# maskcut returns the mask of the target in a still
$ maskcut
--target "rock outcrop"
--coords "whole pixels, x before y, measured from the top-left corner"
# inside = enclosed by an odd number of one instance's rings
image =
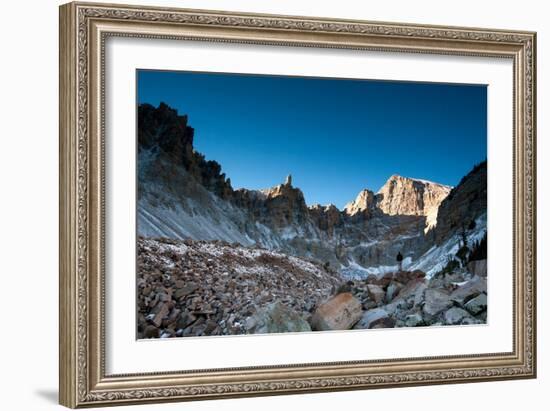
[[[355,200],[347,204],[344,209],[344,212],[346,216],[352,217],[358,214],[368,217],[370,217],[376,208],[377,204],[374,193],[367,189],[363,189],[358,195]]]
[[[487,162],[483,161],[472,169],[448,195],[440,204],[437,217],[437,224],[433,231],[433,237],[436,244],[441,244],[454,233],[459,232],[463,232],[474,229],[476,224],[476,219],[487,210]]]
[[[402,215],[433,216],[440,204],[447,196],[451,190],[451,187],[427,181],[409,178],[396,175],[392,175],[376,195],[378,208],[388,215]]]
[[[194,129],[188,125],[188,116],[179,114],[176,110],[161,102],[157,109],[150,104],[142,104],[138,106],[138,156],[143,153],[155,152],[155,154],[167,158],[172,165],[180,166],[200,184],[222,198],[228,198],[232,190],[231,183],[221,171],[221,165],[215,161],[205,159],[204,155],[195,151],[193,147]],[[164,177],[170,179],[170,174]]]

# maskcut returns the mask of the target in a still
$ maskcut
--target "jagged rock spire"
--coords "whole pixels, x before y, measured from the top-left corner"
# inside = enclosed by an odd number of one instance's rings
[[[285,181],[284,185],[290,187],[292,186],[292,177],[290,173],[286,178]]]

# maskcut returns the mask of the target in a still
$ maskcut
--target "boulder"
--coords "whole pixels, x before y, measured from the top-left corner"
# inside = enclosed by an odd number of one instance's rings
[[[386,294],[382,287],[379,286],[374,284],[369,284],[368,286],[367,284],[367,289],[369,298],[373,300],[376,304],[381,304]]]
[[[153,325],[147,325],[145,328],[144,333],[144,337],[147,338],[159,338],[160,334],[159,329]]]
[[[451,308],[445,312],[444,317],[446,324],[451,325],[461,324],[465,318],[471,318],[470,314],[468,312],[461,308],[457,307],[453,307]]]
[[[292,332],[312,331],[307,321],[296,312],[290,308],[279,302],[275,302],[270,304],[264,308],[257,311],[254,316],[248,319],[246,323],[247,331],[254,334],[277,333]]]
[[[393,318],[389,317],[384,317],[372,324],[371,324],[370,328],[372,329],[389,328],[394,328],[396,324],[396,322]]]
[[[427,287],[426,283],[424,279],[418,278],[419,279],[414,279],[408,282],[400,291],[396,298],[397,299],[402,299],[408,301],[414,299],[414,304],[416,305],[420,303],[423,299],[423,294]]]
[[[167,317],[170,312],[170,305],[167,303],[163,302],[159,302],[157,306],[155,308],[159,307],[158,308],[152,320],[153,324],[157,327],[160,327],[164,318]]]
[[[321,331],[330,330],[345,330],[350,328],[361,319],[362,313],[362,304],[350,293],[341,293],[319,306],[312,316],[310,323],[313,330]]]
[[[386,302],[390,303],[403,287],[403,284],[399,282],[393,281],[388,285],[388,286],[386,290],[386,296],[385,294]]]
[[[487,309],[487,296],[485,293],[481,293],[476,297],[468,301],[464,306],[471,314],[476,315]]]
[[[392,315],[396,315],[401,312],[401,311],[406,310],[409,308],[409,303],[403,299],[399,298],[395,298],[392,302],[388,304],[381,307],[383,309],[389,314]],[[412,306],[412,301],[411,304]]]
[[[177,321],[176,326],[179,328],[183,329],[187,327],[193,323],[195,321],[196,321],[197,317],[190,313],[189,311],[185,310],[180,315]]]
[[[424,295],[425,299],[424,301],[423,312],[429,317],[433,317],[451,307],[453,303],[449,294],[445,290],[441,289],[434,289],[430,288],[425,291]]]
[[[424,323],[423,318],[421,314],[417,312],[417,313],[407,315],[405,318],[404,325],[407,327],[414,327],[425,324]]]
[[[414,279],[423,278],[427,275],[423,271],[419,270],[415,270],[413,271],[400,271],[394,274],[393,279],[398,282],[405,284]]]
[[[354,329],[361,329],[384,328],[390,328],[394,327],[395,323],[389,316],[388,312],[383,309],[379,308],[374,308],[376,309],[369,310],[365,312],[358,323],[354,327]]]
[[[454,290],[451,295],[451,299],[456,302],[460,305],[464,306],[465,303],[482,293],[486,293],[487,289],[487,284],[486,279],[481,277],[475,276],[470,281]]]
[[[378,278],[375,284],[383,288],[385,288],[389,285],[393,278],[393,273],[389,272],[384,274],[379,278]]]
[[[480,260],[472,261],[467,264],[467,268],[469,272],[477,276],[482,277],[487,277],[487,259],[482,259],[484,260]]]
[[[464,282],[465,278],[463,273],[459,272],[454,272],[450,273],[442,273],[431,278],[429,282],[429,288],[443,288],[452,290],[456,288],[456,283]]]
[[[342,284],[339,286],[338,287],[336,291],[336,294],[345,293],[347,292],[348,293],[352,291],[354,285],[353,281],[347,281],[347,282]]]

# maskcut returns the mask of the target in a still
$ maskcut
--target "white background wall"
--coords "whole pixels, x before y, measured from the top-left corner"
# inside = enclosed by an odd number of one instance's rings
[[[57,403],[57,356],[58,338],[57,304],[58,292],[57,182],[58,40],[58,0],[4,2],[2,6],[0,84],[0,267],[0,408],[7,410],[37,410],[60,409]],[[130,0],[135,3],[185,7],[403,22],[534,30],[538,32],[538,159],[538,200],[539,259],[538,263],[539,317],[539,378],[535,380],[438,386],[199,402],[195,403],[134,406],[125,409],[189,410],[324,409],[358,408],[367,409],[447,410],[517,409],[546,410],[550,380],[549,338],[550,296],[549,264],[545,257],[550,242],[546,230],[549,226],[550,191],[544,181],[550,176],[549,145],[547,137],[550,131],[547,113],[550,109],[548,77],[544,74],[550,70],[550,28],[544,2],[531,0],[515,1],[481,1],[462,0],[458,2],[408,0],[375,2],[344,0],[333,1],[229,0],[142,1]]]

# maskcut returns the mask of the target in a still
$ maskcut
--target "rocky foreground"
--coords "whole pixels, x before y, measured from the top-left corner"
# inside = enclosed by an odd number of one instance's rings
[[[310,331],[306,315],[313,311],[318,304],[333,295],[341,280],[337,274],[315,263],[271,251],[218,242],[138,239],[138,334],[139,338],[211,335],[229,335],[261,332]],[[280,321],[286,320],[285,329],[272,328],[270,323],[263,326],[259,321],[253,322],[252,317],[268,307],[279,308]]]
[[[328,266],[264,249],[244,247],[223,242],[185,241],[139,238],[138,243],[138,338],[163,338],[187,336],[224,335],[424,326],[439,325],[480,324],[486,322],[487,310],[486,260],[472,261],[467,266],[439,274],[428,280],[420,270],[388,273],[380,277],[372,275],[365,280],[345,281]]]

